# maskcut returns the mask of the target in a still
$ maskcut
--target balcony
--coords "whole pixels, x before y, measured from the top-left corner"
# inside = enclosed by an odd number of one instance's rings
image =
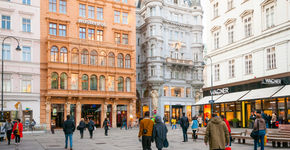
[[[171,64],[177,65],[190,66],[194,66],[194,62],[191,60],[176,59],[172,58],[166,58],[166,63]]]

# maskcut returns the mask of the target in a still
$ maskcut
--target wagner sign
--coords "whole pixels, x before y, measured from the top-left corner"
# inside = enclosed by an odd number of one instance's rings
[[[214,95],[220,95],[229,93],[229,88],[228,87],[226,88],[216,89],[211,91],[211,94]]]
[[[79,23],[91,25],[100,26],[104,27],[107,25],[105,23],[101,22],[99,22],[88,20],[79,19],[78,22]]]
[[[280,79],[263,79],[262,82],[262,84],[268,84],[277,85],[281,85],[282,84],[282,80]]]

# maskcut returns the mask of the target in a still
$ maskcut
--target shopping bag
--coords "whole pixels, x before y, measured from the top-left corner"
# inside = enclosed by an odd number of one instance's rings
[[[264,143],[265,147],[267,143],[268,142],[267,137],[265,134],[264,139]]]
[[[231,150],[231,147],[226,147],[225,150]]]

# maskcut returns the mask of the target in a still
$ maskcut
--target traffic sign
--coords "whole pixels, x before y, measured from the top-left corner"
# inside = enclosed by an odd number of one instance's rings
[[[214,100],[209,100],[209,103],[214,103]]]
[[[153,110],[153,113],[156,114],[157,112],[157,110]]]

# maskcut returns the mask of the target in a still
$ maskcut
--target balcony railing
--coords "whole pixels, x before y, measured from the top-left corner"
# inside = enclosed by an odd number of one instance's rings
[[[169,63],[183,65],[189,66],[193,66],[194,64],[195,63],[191,60],[178,59],[170,58],[166,58],[166,62]]]

